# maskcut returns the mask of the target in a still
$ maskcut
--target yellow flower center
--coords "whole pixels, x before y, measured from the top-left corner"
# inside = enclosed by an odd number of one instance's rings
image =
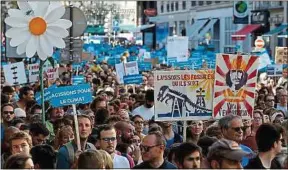
[[[32,34],[37,36],[41,35],[46,31],[47,25],[46,21],[42,18],[40,17],[36,17],[32,19],[29,23],[29,29]]]

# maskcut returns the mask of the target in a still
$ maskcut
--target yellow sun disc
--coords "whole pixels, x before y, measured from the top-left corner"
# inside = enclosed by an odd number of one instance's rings
[[[36,17],[32,19],[29,23],[29,29],[32,34],[38,36],[43,34],[46,30],[47,26],[46,22],[43,18],[39,17]]]

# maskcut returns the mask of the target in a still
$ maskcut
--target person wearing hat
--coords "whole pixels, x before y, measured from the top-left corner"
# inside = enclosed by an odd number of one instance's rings
[[[248,152],[243,151],[238,143],[234,141],[226,139],[221,139],[213,143],[211,147],[209,147],[209,151],[207,157],[208,163],[210,168],[215,169],[239,169],[243,168],[241,164],[241,159],[242,161],[243,157],[247,157],[251,154]]]

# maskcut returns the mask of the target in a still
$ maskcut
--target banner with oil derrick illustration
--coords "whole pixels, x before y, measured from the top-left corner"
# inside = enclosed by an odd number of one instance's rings
[[[214,74],[214,70],[178,70],[176,71],[158,71],[154,72],[154,90],[155,112],[155,119],[163,121],[186,120],[203,120],[211,118],[212,114],[212,100],[213,92]]]
[[[213,117],[217,119],[229,114],[233,114],[241,116],[243,118],[251,118],[252,116],[254,106],[255,94],[255,90],[257,78],[258,58],[257,56],[242,55],[230,54],[218,54],[216,59],[215,78],[214,88],[213,103]]]

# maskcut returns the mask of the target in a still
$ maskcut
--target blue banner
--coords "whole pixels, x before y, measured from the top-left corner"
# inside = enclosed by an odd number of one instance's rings
[[[81,76],[73,76],[72,79],[72,84],[74,85],[81,84],[85,83],[85,79],[84,76],[80,75]]]
[[[167,40],[167,38],[169,35],[169,24],[167,21],[166,23],[162,23],[156,24],[156,46],[160,49],[165,48]]]
[[[138,62],[138,67],[139,71],[148,71],[152,70],[152,66],[151,62]]]
[[[51,99],[52,95],[53,89],[57,88],[57,86],[51,86],[48,88],[44,89],[44,101],[49,101]],[[41,100],[41,94],[40,92],[36,92],[35,97],[36,102],[41,105],[42,105]]]
[[[124,84],[142,84],[143,81],[142,74],[137,74],[133,75],[123,76]]]
[[[58,107],[63,106],[76,104],[83,103],[88,103],[92,101],[92,95],[91,88],[89,84],[82,84],[78,85],[70,86],[65,86],[59,87],[54,89],[52,95],[51,102],[50,104],[54,107]]]

